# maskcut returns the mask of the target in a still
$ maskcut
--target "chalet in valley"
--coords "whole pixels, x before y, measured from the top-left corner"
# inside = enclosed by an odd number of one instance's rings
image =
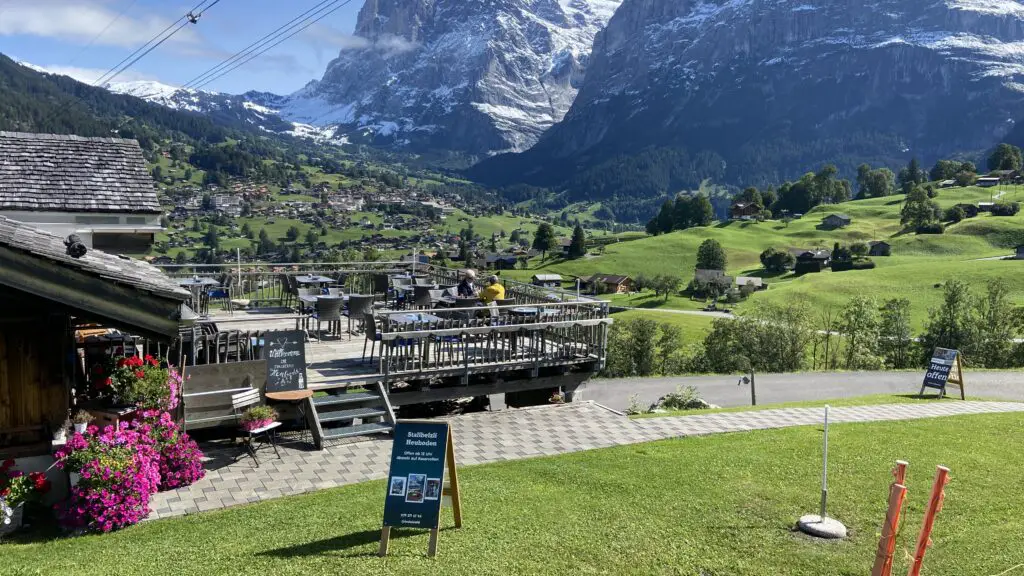
[[[730,207],[730,219],[752,219],[760,217],[762,211],[761,207],[756,204],[749,202],[734,202]]]
[[[852,223],[852,218],[845,214],[837,213],[835,214],[831,214],[822,219],[822,225],[827,228],[833,229],[842,228],[848,226]]]
[[[800,249],[792,251],[796,259],[796,263],[794,269],[795,273],[800,274],[812,272],[820,272],[831,265],[831,251],[827,249],[819,249],[804,250]]]
[[[154,241],[155,234],[161,231],[160,221],[161,211],[154,184],[138,143],[133,140],[106,138],[87,138],[78,136],[0,132],[0,215],[64,237],[76,233],[85,246],[113,252],[141,253],[147,251]]]
[[[585,280],[583,283],[586,288],[595,294],[603,293],[609,294],[629,293],[633,288],[633,282],[631,278],[627,276],[619,275],[595,274]]]

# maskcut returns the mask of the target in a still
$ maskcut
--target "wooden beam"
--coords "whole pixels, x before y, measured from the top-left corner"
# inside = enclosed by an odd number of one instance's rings
[[[390,392],[389,397],[392,405],[401,406],[469,397],[482,396],[501,393],[529,391],[547,388],[577,388],[590,378],[594,374],[590,372],[574,372],[563,375],[528,378],[524,377],[511,380],[501,380],[491,383],[466,386],[457,386],[438,388],[434,388],[413,392]]]

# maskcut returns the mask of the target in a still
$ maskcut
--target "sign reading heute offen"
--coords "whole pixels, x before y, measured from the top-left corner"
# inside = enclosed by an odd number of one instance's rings
[[[936,348],[933,353],[924,380],[923,387],[930,388],[935,388],[944,391],[947,385],[952,368],[956,362],[958,351],[954,349]]]
[[[267,363],[267,375],[266,392],[276,392],[306,389],[306,366],[304,342],[305,334],[301,331],[279,331],[266,333],[263,338],[265,344],[263,355]]]
[[[406,527],[434,529],[438,528],[449,434],[447,422],[399,422],[395,425],[390,471],[388,476],[383,525],[387,527]]]

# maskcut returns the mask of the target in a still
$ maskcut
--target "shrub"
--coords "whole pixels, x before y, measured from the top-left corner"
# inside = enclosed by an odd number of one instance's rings
[[[876,264],[869,258],[862,259],[850,260],[845,261],[833,262],[831,268],[833,272],[837,272],[853,270],[866,270],[875,268]]]
[[[994,216],[1015,216],[1020,210],[1020,205],[1016,202],[999,202],[994,205],[993,206],[991,211]]]
[[[708,403],[701,399],[696,388],[688,385],[685,389],[678,385],[675,392],[667,394],[660,399],[657,404],[657,408],[665,410],[684,410],[705,409],[710,407]]]
[[[760,260],[764,268],[769,272],[782,273],[795,265],[795,258],[788,250],[780,250],[773,248],[768,248],[760,254]]]
[[[959,206],[954,206],[947,209],[944,216],[945,220],[953,223],[957,223],[963,220],[966,216],[964,210]]]
[[[944,230],[944,226],[940,223],[936,222],[930,222],[917,227],[915,230],[917,234],[943,234]]]

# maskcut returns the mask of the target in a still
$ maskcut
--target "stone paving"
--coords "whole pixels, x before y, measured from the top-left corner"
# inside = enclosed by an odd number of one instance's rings
[[[822,408],[796,408],[632,420],[590,401],[565,405],[469,414],[451,418],[459,465],[471,465],[551,455],[686,436],[819,424],[822,420]],[[280,447],[281,459],[276,458],[272,450],[260,450],[260,468],[247,457],[234,460],[241,450],[217,448],[207,451],[207,477],[188,488],[157,494],[151,502],[151,519],[171,517],[356,483],[385,477],[390,461],[391,437],[331,445],[318,452],[300,442]],[[947,402],[931,404],[897,404],[832,408],[829,420],[834,423],[901,420],[972,414],[1024,411],[1024,403],[996,402]]]

